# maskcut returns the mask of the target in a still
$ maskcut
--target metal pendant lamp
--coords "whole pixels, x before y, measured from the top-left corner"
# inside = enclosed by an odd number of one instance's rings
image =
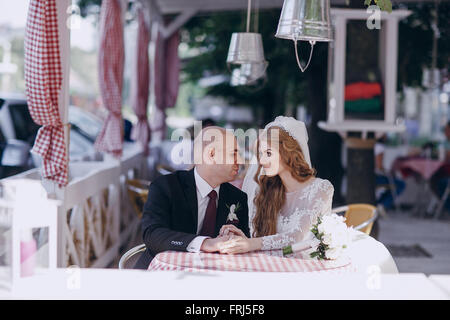
[[[266,76],[266,70],[267,64],[259,63],[243,63],[239,68],[235,68],[232,72],[231,78],[230,82],[231,86],[249,85],[254,83],[258,80]]]
[[[248,0],[247,23],[246,32],[233,33],[231,39],[227,59],[227,65],[239,65],[239,68],[234,69],[232,73],[231,82],[232,85],[243,85],[248,84],[264,76],[268,63],[265,59],[261,34],[252,32],[249,32],[250,26],[251,0]]]
[[[308,67],[312,57],[314,46],[317,41],[328,42],[333,41],[332,30],[330,22],[330,0],[284,0],[281,14],[277,30],[275,37],[294,41],[295,51],[298,66],[303,73]],[[311,47],[309,59],[306,65],[303,68],[298,56],[297,41],[308,41]]]

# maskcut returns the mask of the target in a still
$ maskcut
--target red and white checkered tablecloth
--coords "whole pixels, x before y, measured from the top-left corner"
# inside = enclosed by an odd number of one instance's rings
[[[174,271],[197,272],[233,271],[246,272],[301,272],[324,273],[339,274],[356,272],[357,268],[352,264],[350,258],[346,257],[335,261],[326,261],[306,258],[300,254],[293,255],[286,257],[282,256],[281,250],[275,250],[273,251],[262,251],[243,254],[231,255],[212,253],[196,253],[169,251],[163,252],[155,256],[148,268],[151,271]]]

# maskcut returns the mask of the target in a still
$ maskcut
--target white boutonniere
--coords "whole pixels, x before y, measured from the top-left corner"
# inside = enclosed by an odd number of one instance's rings
[[[227,217],[227,222],[232,222],[230,223],[236,222],[238,221],[237,214],[236,216],[236,211],[240,209],[240,203],[238,202],[237,204],[233,204],[230,206],[226,205],[229,210],[229,213]]]

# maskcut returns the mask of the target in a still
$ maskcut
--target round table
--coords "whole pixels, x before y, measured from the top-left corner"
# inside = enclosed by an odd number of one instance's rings
[[[339,274],[361,272],[398,273],[394,260],[384,245],[367,235],[358,231],[354,231],[353,240],[343,257],[334,261],[311,259],[306,252],[300,252],[284,257],[281,250],[261,251],[232,255],[200,252],[196,253],[173,251],[167,251],[157,254],[152,261],[148,268],[149,271],[162,271],[211,272],[233,271],[238,272],[299,272]]]
[[[418,178],[419,190],[415,203],[415,215],[424,217],[432,213],[433,203],[429,201],[434,197],[430,194],[431,188],[431,178],[442,169],[448,171],[448,162],[433,159],[413,157],[408,158],[400,158],[395,161],[393,167],[392,171],[400,171],[405,178],[414,173],[415,173]]]
[[[397,170],[401,171],[404,177],[409,175],[411,171],[415,172],[421,176],[424,180],[428,181],[440,168],[446,164],[446,162],[438,160],[422,158],[406,158],[408,159],[397,160],[393,166],[393,170]]]

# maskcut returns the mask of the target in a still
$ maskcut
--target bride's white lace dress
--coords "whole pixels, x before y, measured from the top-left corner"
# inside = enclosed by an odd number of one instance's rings
[[[304,183],[300,189],[294,192],[286,193],[286,200],[285,204],[279,213],[278,217],[276,234],[262,237],[262,250],[272,250],[279,249],[303,240],[308,236],[311,226],[317,222],[317,218],[331,213],[332,201],[334,189],[331,183],[327,180],[317,178],[313,178]],[[252,222],[257,209],[253,205],[253,210],[251,211],[249,220],[251,234],[253,234],[253,226]]]

